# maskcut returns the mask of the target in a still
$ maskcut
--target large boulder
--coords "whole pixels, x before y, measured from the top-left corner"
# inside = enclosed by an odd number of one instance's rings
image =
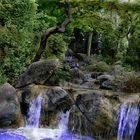
[[[115,90],[117,90],[117,84],[115,84],[115,82],[108,80],[107,80],[103,82],[102,83],[100,87],[102,89]]]
[[[68,94],[65,90],[60,87],[52,87],[54,88],[49,88],[47,92],[46,93],[45,95],[44,93],[44,98],[47,99],[46,101],[48,108],[47,106],[47,110],[52,110],[57,107],[60,107],[61,109],[61,104],[65,103],[69,103],[70,99]],[[63,109],[63,106],[62,107]]]
[[[10,127],[10,125],[14,125],[16,122],[17,121],[19,120],[20,112],[20,106],[19,101],[17,95],[16,89],[9,84],[7,83],[3,84],[5,85],[0,86],[0,127]]]
[[[107,134],[109,131],[114,130],[115,130],[115,128],[117,120],[117,105],[116,107],[114,102],[114,108],[108,99],[104,97],[104,95],[100,93],[98,93],[94,92],[96,93],[81,94],[77,96],[75,104],[77,105],[75,106],[73,106],[70,113],[69,124],[69,129],[70,129],[77,133],[81,133],[84,135],[88,135],[93,137],[96,139],[104,138],[102,137]]]
[[[99,83],[105,82],[103,81],[110,80],[110,81],[114,80],[114,77],[111,75],[107,74],[103,74],[97,77],[97,81],[98,80],[101,82]]]
[[[26,86],[33,83],[43,84],[48,78],[50,78],[51,75],[54,71],[59,65],[59,60],[57,59],[53,60],[44,60],[36,62],[35,62],[29,66],[27,70],[20,76],[18,81],[17,82],[16,87],[18,88]]]
[[[107,89],[116,91],[117,87],[117,83],[116,85],[114,76],[108,74],[104,74],[97,77],[98,82],[99,80],[100,88],[103,89]]]

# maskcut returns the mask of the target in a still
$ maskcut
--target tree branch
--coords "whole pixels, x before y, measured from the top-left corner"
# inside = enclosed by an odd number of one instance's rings
[[[33,60],[33,62],[39,61],[42,55],[45,50],[48,38],[53,34],[57,33],[61,33],[65,32],[67,25],[71,22],[72,18],[72,11],[71,13],[72,5],[67,1],[69,0],[64,0],[65,4],[67,4],[68,10],[68,16],[66,20],[60,25],[56,26],[50,28],[44,33],[43,34],[41,37],[40,47],[39,48]]]

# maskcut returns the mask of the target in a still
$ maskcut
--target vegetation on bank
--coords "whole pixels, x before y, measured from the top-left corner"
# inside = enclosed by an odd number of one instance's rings
[[[68,48],[72,50],[73,54],[79,61],[83,61],[86,65],[83,66],[89,71],[95,71],[99,72],[110,71],[110,69],[116,65],[120,65],[124,70],[125,71],[139,71],[140,65],[140,1],[136,0],[132,2],[128,0],[122,2],[118,0],[105,1],[95,0],[47,0],[0,0],[0,84],[1,84],[7,81],[13,84],[15,80],[31,63],[40,59],[53,58],[58,58],[65,62],[65,52]],[[140,77],[135,75],[130,75],[130,79],[126,81],[126,87],[132,83],[138,89],[140,81]],[[58,81],[59,78],[59,73],[61,78],[68,75],[62,68],[56,72],[55,76]],[[84,57],[80,56],[84,54]],[[128,90],[125,87],[124,90]]]

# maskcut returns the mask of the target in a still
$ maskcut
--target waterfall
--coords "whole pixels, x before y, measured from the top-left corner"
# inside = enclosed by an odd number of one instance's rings
[[[131,104],[122,104],[120,108],[119,122],[118,133],[117,140],[133,140],[133,137],[135,133],[139,118],[139,109],[137,105]]]
[[[43,99],[40,94],[38,97],[34,99],[30,105],[28,116],[29,116],[26,127],[29,128],[38,128],[39,124],[40,115],[41,111],[42,101],[43,103]]]
[[[66,131],[68,130],[68,125],[69,115],[69,111],[65,112],[67,113],[59,113],[58,118],[59,121],[57,122],[59,122],[57,128],[58,126],[58,129]]]
[[[29,114],[29,116],[26,127],[17,129],[18,130],[12,130],[0,131],[0,140],[93,140],[95,139],[86,136],[82,136],[77,134],[73,134],[72,132],[68,130],[69,112],[70,111],[65,112],[61,111],[58,113],[58,124],[56,129],[46,128],[38,128],[39,124],[39,121],[41,113],[41,108],[43,100],[43,98],[39,95],[38,97],[34,99],[30,105],[28,116]],[[80,126],[81,128],[81,125]]]

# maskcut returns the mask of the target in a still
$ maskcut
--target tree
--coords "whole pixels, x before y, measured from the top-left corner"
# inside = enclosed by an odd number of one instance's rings
[[[45,50],[47,41],[48,39],[52,34],[61,33],[65,32],[67,25],[71,22],[72,18],[72,13],[71,9],[72,7],[70,3],[69,4],[68,0],[65,0],[65,4],[67,4],[68,8],[68,16],[66,20],[59,25],[55,26],[54,26],[50,28],[44,33],[43,34],[41,38],[40,46],[35,56],[33,62],[34,60],[34,62],[39,60],[41,57],[41,56]]]
[[[91,50],[91,46],[92,42],[93,32],[89,32],[88,42],[87,51],[87,56],[90,57]]]

